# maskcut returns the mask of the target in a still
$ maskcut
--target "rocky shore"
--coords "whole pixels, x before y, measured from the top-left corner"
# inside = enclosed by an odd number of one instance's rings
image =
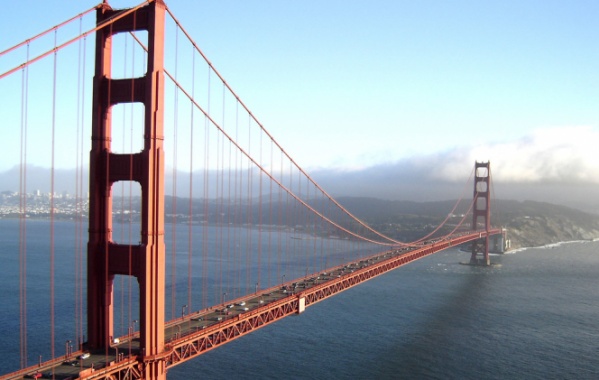
[[[589,214],[582,211],[552,204],[529,201],[522,202],[504,201],[500,202],[501,208],[497,211],[499,219],[508,231],[508,237],[511,241],[512,249],[541,246],[561,242],[580,240],[591,240],[599,238],[599,215]]]

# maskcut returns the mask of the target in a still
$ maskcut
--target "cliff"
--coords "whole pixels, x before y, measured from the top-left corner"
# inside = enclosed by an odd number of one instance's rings
[[[508,237],[512,243],[512,248],[539,246],[565,241],[599,239],[599,216],[570,208],[546,203],[530,201],[519,202],[509,201],[502,201],[497,204],[497,209],[495,213],[499,222],[508,229]]]

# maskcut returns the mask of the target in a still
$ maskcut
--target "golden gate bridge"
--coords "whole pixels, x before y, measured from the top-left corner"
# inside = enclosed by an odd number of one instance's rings
[[[406,242],[380,233],[349,212],[310,177],[275,140],[215,68],[163,1],[156,0],[118,11],[105,2],[0,53],[0,81],[6,100],[1,115],[6,132],[7,160],[14,159],[16,191],[14,209],[7,212],[15,232],[2,245],[14,266],[7,265],[14,291],[2,320],[18,321],[18,328],[6,332],[3,357],[9,361],[0,379],[36,378],[79,379],[165,379],[168,369],[290,315],[301,314],[307,307],[384,273],[450,247],[470,243],[470,264],[489,265],[489,238],[502,232],[490,223],[491,174],[489,163],[475,163],[472,180],[473,196],[460,199],[442,223],[417,241]],[[41,219],[46,229],[38,236],[34,219]],[[30,285],[43,282],[44,295]],[[72,194],[63,190],[70,180]],[[40,173],[38,166],[51,167]]]

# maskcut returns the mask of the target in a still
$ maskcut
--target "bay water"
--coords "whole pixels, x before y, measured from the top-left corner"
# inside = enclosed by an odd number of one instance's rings
[[[301,315],[287,318],[169,370],[168,379],[507,379],[599,379],[599,242],[584,241],[527,249],[490,257],[494,265],[488,268],[460,265],[469,260],[469,254],[456,249],[446,250],[393,271],[310,307]],[[3,250],[0,271],[3,290],[0,294],[0,373],[18,370],[19,364],[18,255],[8,254],[18,248],[18,220],[0,220],[0,246]],[[28,241],[28,286],[29,364],[34,364],[38,355],[48,355],[47,299],[47,240],[32,239]],[[56,319],[72,312],[72,270],[59,262],[56,271]],[[60,232],[72,222],[58,222],[54,254],[58,256],[78,243]],[[57,347],[62,347],[72,328],[56,326]],[[48,222],[34,221],[28,224],[28,237],[35,236],[37,229],[46,231]]]
[[[210,378],[275,379],[285,378],[296,379],[599,379],[599,242],[577,242],[522,250],[508,254],[492,256],[493,268],[473,267],[458,263],[468,261],[469,254],[456,249],[444,251],[386,274],[309,308],[301,316],[286,319],[227,346],[170,370],[168,379]]]

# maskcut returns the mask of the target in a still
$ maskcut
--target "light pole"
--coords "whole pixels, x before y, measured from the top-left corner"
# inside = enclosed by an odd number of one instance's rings
[[[67,340],[65,344],[65,359],[68,359],[70,356],[70,348],[71,340]]]
[[[129,332],[128,336],[129,336],[128,343],[129,353],[129,357],[131,354],[133,337],[133,333],[135,328],[135,324],[138,322],[137,318],[135,321],[134,319],[129,327]]]
[[[182,306],[181,316],[182,320],[184,319],[185,311],[188,307],[188,305],[186,304]]]
[[[258,288],[259,284],[260,283],[256,282],[255,287],[255,292],[257,295],[258,292]]]
[[[134,333],[135,329],[135,326],[138,322],[137,318],[136,320],[133,320],[131,325],[129,327],[129,337],[131,338]]]
[[[222,295],[222,299],[221,300],[223,308],[225,305],[225,297],[227,294],[225,291]]]
[[[117,362],[119,361],[118,344],[117,342],[120,340],[116,339],[113,339],[113,337],[111,337],[111,348],[112,346],[115,350],[115,362]]]

